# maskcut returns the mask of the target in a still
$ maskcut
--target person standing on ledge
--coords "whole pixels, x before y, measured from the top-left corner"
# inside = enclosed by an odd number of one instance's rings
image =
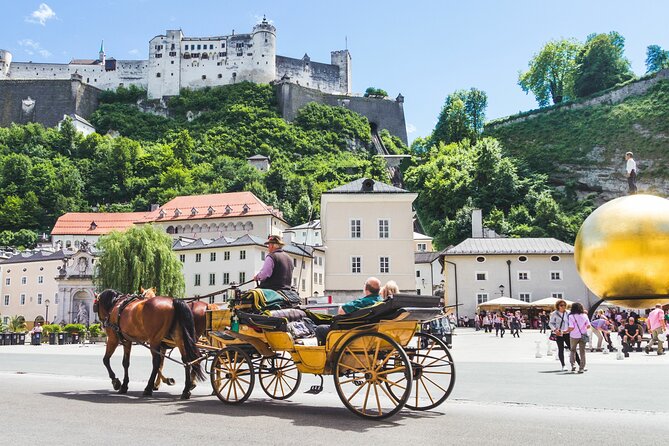
[[[636,178],[637,174],[637,170],[636,163],[633,157],[633,152],[627,152],[625,156],[626,162],[626,169],[628,184],[628,195],[633,195],[637,193]]]

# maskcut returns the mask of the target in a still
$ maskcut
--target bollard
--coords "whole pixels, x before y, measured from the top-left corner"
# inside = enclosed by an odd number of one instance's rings
[[[616,346],[617,353],[616,358],[618,360],[623,360],[624,358],[623,350],[622,341],[619,336],[616,336],[613,342]]]
[[[536,347],[535,359],[536,358],[540,358],[543,356],[541,352],[541,341],[537,341],[539,340],[535,341]]]
[[[547,341],[547,345],[546,356],[550,356],[552,353],[552,348],[554,341],[551,341],[548,337]]]

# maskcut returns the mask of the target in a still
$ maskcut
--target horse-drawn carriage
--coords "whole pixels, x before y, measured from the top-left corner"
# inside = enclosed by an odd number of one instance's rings
[[[215,351],[210,373],[212,387],[219,399],[227,404],[239,404],[248,399],[257,380],[267,396],[279,400],[291,397],[298,389],[303,373],[320,375],[321,385],[312,387],[307,393],[318,393],[322,388],[322,375],[332,375],[337,393],[346,407],[359,416],[373,418],[384,418],[395,414],[405,406],[417,410],[431,409],[445,402],[453,387],[455,376],[454,364],[447,346],[437,337],[417,331],[421,323],[441,317],[443,312],[439,305],[439,298],[428,296],[397,295],[382,303],[347,314],[334,317],[294,308],[258,312],[257,306],[242,297],[238,288],[229,309],[207,311],[207,327],[208,349]],[[303,326],[331,324],[324,345],[318,345],[312,332]]]
[[[405,406],[415,410],[427,410],[442,404],[453,390],[455,370],[450,351],[441,339],[418,330],[421,324],[444,316],[438,297],[405,295],[399,294],[377,305],[361,309],[346,315],[332,316],[294,307],[272,310],[258,289],[243,293],[235,286],[234,296],[227,309],[213,309],[206,311],[206,342],[195,343],[195,328],[202,313],[189,310],[177,299],[158,297],[143,300],[133,296],[124,296],[111,290],[101,293],[95,308],[107,327],[108,343],[104,361],[115,389],[127,393],[130,348],[133,342],[139,342],[152,350],[154,368],[143,394],[150,396],[162,380],[172,385],[174,381],[163,377],[161,371],[164,357],[166,347],[179,347],[186,373],[186,382],[181,398],[189,398],[195,378],[203,379],[202,363],[206,362],[214,392],[223,403],[238,404],[248,399],[257,380],[265,393],[275,400],[287,399],[297,392],[303,372],[320,376],[320,385],[312,386],[306,393],[319,393],[322,389],[324,375],[332,375],[337,393],[346,407],[359,416],[378,419],[392,416]],[[118,344],[124,345],[124,378],[122,384],[116,377],[109,364],[109,359]],[[329,325],[321,346],[317,341],[312,326]],[[148,315],[164,313],[164,318],[153,317],[156,321],[156,328],[147,330]]]

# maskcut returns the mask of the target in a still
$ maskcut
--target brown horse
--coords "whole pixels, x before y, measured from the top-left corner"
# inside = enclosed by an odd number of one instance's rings
[[[194,379],[205,379],[200,362],[196,362],[200,357],[196,344],[193,314],[185,302],[167,297],[160,297],[145,299],[124,295],[112,290],[104,290],[95,301],[99,318],[103,321],[107,335],[107,346],[103,362],[108,371],[113,387],[121,393],[127,393],[129,379],[128,372],[132,342],[144,342],[151,348],[153,369],[147,385],[144,390],[145,397],[152,395],[155,380],[163,359],[159,352],[164,339],[169,336],[179,349],[185,368],[186,383],[181,398],[188,399],[194,386]],[[122,383],[116,377],[110,366],[110,358],[120,342],[124,348],[123,366],[124,370],[124,378]]]

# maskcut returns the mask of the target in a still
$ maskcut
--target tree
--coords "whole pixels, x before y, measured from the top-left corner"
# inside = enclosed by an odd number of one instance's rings
[[[485,110],[487,107],[487,94],[483,91],[472,87],[467,94],[465,101],[465,110],[469,118],[471,127],[475,141],[482,132],[485,119]]]
[[[633,78],[629,60],[624,57],[624,38],[618,33],[614,31],[607,34],[593,34],[588,37],[577,58],[577,68],[574,81],[574,91],[578,97],[585,97],[597,92],[601,91]]]
[[[388,96],[388,94],[385,90],[378,88],[372,87],[368,87],[364,93],[364,97],[380,97],[384,98]]]
[[[431,143],[434,145],[440,142],[447,144],[461,141],[467,138],[475,141],[482,131],[485,117],[485,110],[487,106],[487,93],[472,87],[469,91],[463,90],[459,90],[447,96],[445,103],[441,111],[436,125],[431,138]]]
[[[20,315],[11,316],[8,326],[9,331],[14,332],[22,332],[27,329],[26,322],[24,316]]]
[[[556,104],[573,97],[573,85],[576,68],[576,58],[582,48],[581,44],[574,39],[551,40],[543,46],[539,53],[534,55],[532,59],[528,64],[529,69],[525,72],[520,74],[518,83],[526,94],[531,91],[535,96],[540,108],[549,105],[549,100]]]
[[[660,46],[656,45],[651,45],[647,47],[646,67],[647,69],[646,73],[653,73],[666,68],[669,68],[669,51],[663,50]]]
[[[141,288],[155,287],[158,294],[179,297],[183,295],[185,286],[181,263],[171,249],[172,239],[159,229],[149,225],[144,225],[137,227],[133,227],[124,232],[114,232],[100,238],[96,245],[102,253],[97,264],[96,277],[96,283],[101,288],[111,288],[124,293],[136,292]]]

